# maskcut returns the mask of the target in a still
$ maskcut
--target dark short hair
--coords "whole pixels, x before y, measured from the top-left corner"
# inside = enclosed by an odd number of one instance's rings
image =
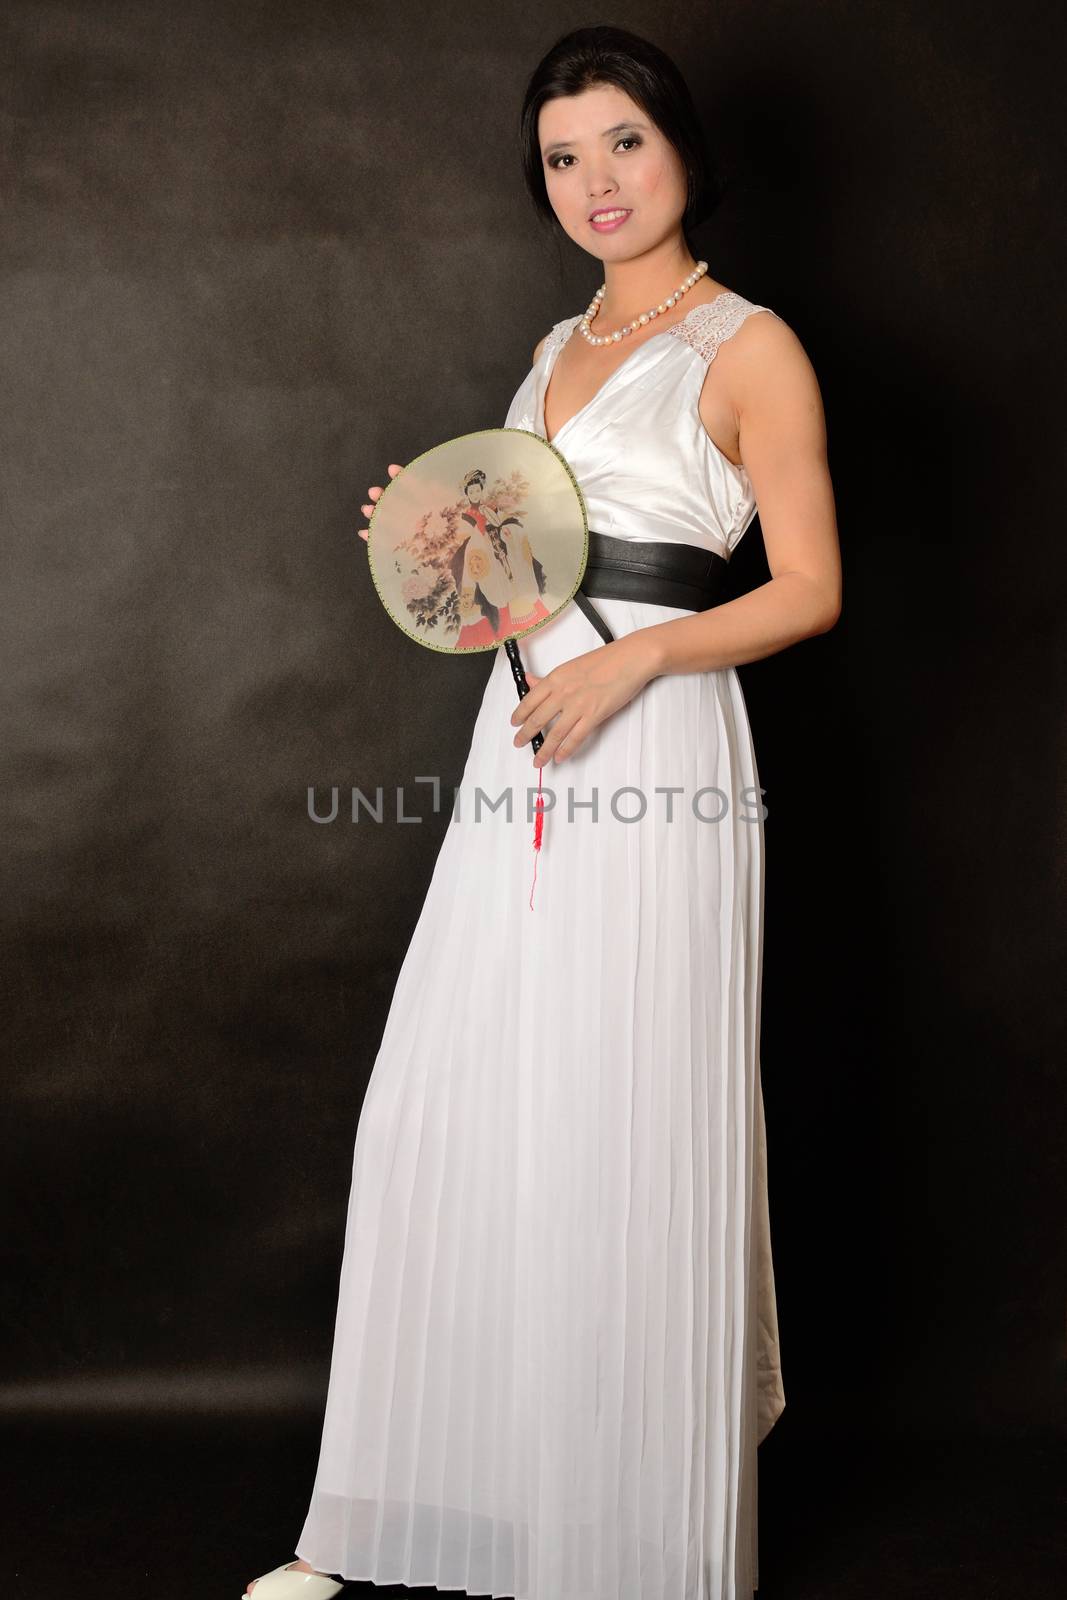
[[[551,99],[574,95],[600,84],[616,85],[638,104],[676,150],[686,172],[688,200],[681,224],[684,233],[708,218],[718,202],[721,186],[708,150],[704,131],[688,87],[677,65],[662,49],[628,30],[609,25],[595,25],[571,31],[556,41],[534,70],[526,89],[520,116],[520,144],[525,183],[538,214],[559,230],[560,225],[548,197],[538,135],[540,108]]]

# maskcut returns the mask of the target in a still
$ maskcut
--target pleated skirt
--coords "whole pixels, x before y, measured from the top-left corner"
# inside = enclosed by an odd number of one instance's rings
[[[759,1064],[764,837],[759,780],[742,690],[734,670],[657,677],[597,729],[577,755],[543,770],[547,810],[535,888],[532,805],[539,784],[530,746],[513,746],[516,692],[504,650],[496,652],[450,821],[401,970],[357,1125],[325,1419],[311,1501],[295,1552],[319,1570],[353,1579],[535,1600],[747,1600],[758,1585],[757,1449],[784,1406],[767,1205],[766,1145]],[[570,606],[520,645],[526,669],[540,676],[601,642],[577,607]],[[595,601],[617,637],[688,612],[642,603]]]

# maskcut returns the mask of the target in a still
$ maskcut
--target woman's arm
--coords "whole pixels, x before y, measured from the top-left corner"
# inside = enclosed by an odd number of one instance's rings
[[[765,657],[833,626],[841,610],[841,565],[821,398],[811,364],[792,330],[774,316],[753,316],[716,355],[715,402],[721,408],[725,394],[738,427],[739,451],[755,490],[772,579],[754,591],[708,611],[643,627],[560,664],[543,679],[526,672],[531,691],[511,713],[515,746],[525,745],[540,730],[546,737],[533,767],[563,761],[582,747],[598,725],[632,699],[654,676],[715,670]]]
[[[644,628],[634,635],[646,649],[653,676],[714,670],[763,658],[831,628],[841,613],[842,572],[833,493],[827,460],[825,421],[820,391],[811,363],[794,331],[775,316],[754,316],[720,349],[710,370],[736,415],[740,453],[755,494],[772,579],[745,595],[690,617],[676,618]]]

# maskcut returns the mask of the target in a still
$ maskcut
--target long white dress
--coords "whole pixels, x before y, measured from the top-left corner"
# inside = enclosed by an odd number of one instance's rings
[[[311,1503],[295,1551],[315,1568],[350,1578],[535,1600],[747,1600],[757,1585],[757,1448],[784,1407],[767,1206],[766,1151],[759,1063],[764,841],[759,781],[745,705],[735,669],[657,677],[598,728],[574,757],[543,769],[543,788],[556,794],[536,859],[527,800],[538,792],[531,745],[513,746],[516,691],[502,647],[486,685],[452,818],[402,968],[358,1122],[325,1421]],[[697,413],[706,364],[749,313],[770,311],[728,293],[640,344],[554,439],[583,488],[591,528],[617,537],[685,541],[730,556],[755,514],[750,481],[710,442]],[[563,661],[605,645],[572,603],[520,645],[527,669],[542,677]],[[557,323],[513,400],[504,424],[544,434],[543,399],[555,358],[578,318]],[[687,612],[646,603],[594,599],[616,637]]]

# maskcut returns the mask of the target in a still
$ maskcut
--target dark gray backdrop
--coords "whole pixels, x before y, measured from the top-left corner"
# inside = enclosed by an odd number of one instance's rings
[[[20,1412],[322,1404],[356,1120],[394,983],[446,825],[444,812],[413,826],[309,822],[306,788],[459,780],[490,657],[447,663],[411,646],[379,607],[356,530],[367,485],[441,438],[501,422],[537,339],[601,281],[594,260],[548,242],[522,192],[514,127],[527,72],[566,27],[606,19],[650,34],[685,68],[729,181],[722,207],[697,240],[715,276],[791,321],[823,383],[845,563],[844,615],[834,632],[741,670],[770,814],[762,1056],[787,1414],[831,1427],[1016,1436],[1053,1423],[1061,1375],[1063,1118],[1053,1070],[1062,985],[1055,959],[1053,737],[1062,606],[1060,25],[1052,5],[753,3],[618,6],[606,16],[559,5],[28,3],[7,5],[3,159],[3,959],[6,1408]],[[768,576],[755,526],[733,566],[739,592]]]

